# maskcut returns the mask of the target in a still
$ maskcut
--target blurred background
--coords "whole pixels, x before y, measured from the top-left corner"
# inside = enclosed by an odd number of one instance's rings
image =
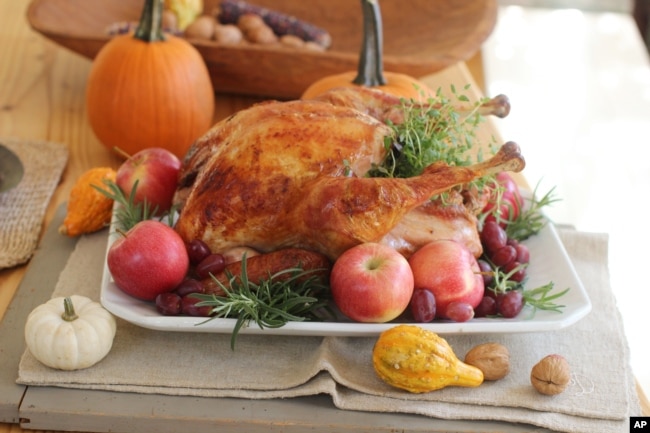
[[[487,95],[506,94],[512,101],[512,110],[508,118],[496,121],[504,139],[519,142],[526,156],[527,164],[524,174],[531,186],[538,185],[542,194],[553,188],[561,200],[546,211],[554,223],[572,226],[579,230],[609,234],[611,283],[622,315],[632,354],[631,365],[647,394],[650,390],[650,348],[646,331],[649,325],[650,283],[647,274],[650,240],[645,203],[650,187],[650,69],[647,18],[650,13],[650,0],[499,0],[499,16],[495,30],[482,49],[483,83]]]

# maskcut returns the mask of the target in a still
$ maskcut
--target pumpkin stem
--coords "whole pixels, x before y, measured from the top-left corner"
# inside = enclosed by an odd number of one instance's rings
[[[78,317],[76,314],[72,301],[70,297],[65,297],[63,303],[64,301],[64,312],[62,315],[62,319],[65,321],[73,321],[77,319]]]
[[[353,82],[360,85],[372,87],[386,84],[387,82],[383,74],[383,34],[381,14],[378,0],[361,0],[361,4],[363,16],[363,36],[361,49],[358,66],[358,73]]]
[[[165,36],[162,30],[162,22],[163,4],[164,0],[145,0],[144,6],[140,20],[134,34],[134,37],[145,42],[165,41]]]

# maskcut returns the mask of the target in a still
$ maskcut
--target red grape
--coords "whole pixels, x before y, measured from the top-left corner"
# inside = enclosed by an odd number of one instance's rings
[[[484,296],[480,303],[474,310],[475,317],[483,317],[495,315],[498,313],[496,299],[492,296]],[[487,292],[494,293],[489,291]]]
[[[167,316],[175,316],[181,314],[181,297],[174,293],[166,292],[158,295],[155,299],[155,303],[157,311],[161,314]]]
[[[182,297],[181,303],[181,307],[182,313],[191,316],[195,316],[206,317],[210,315],[213,307],[207,306],[197,306],[196,304],[200,302],[200,300],[190,295]]]
[[[494,221],[486,221],[480,234],[481,243],[488,252],[494,252],[506,245],[508,237],[505,231],[499,224]]]
[[[208,278],[211,274],[215,275],[224,270],[226,266],[225,257],[221,254],[211,254],[206,257],[197,265],[195,269],[197,276],[201,279]]]
[[[512,281],[519,282],[519,283],[523,282],[526,276],[526,267],[516,261],[514,261],[509,263],[504,266],[504,271],[507,275],[513,272],[508,279]]]
[[[516,260],[520,263],[525,264],[529,263],[530,259],[530,252],[527,246],[523,244],[516,244],[515,248],[517,252],[517,256]]]
[[[426,323],[430,322],[435,318],[436,310],[436,302],[434,294],[430,291],[426,289],[419,288],[414,290],[411,298],[410,305],[411,312],[415,321],[421,323]]]
[[[494,279],[494,271],[491,266],[488,262],[482,259],[477,260],[479,267],[480,271],[482,275],[485,286],[489,286]]]
[[[453,321],[458,322],[466,322],[474,317],[474,311],[472,306],[464,302],[453,301],[447,305],[446,314],[447,318]]]
[[[491,256],[492,261],[496,266],[501,267],[506,265],[512,262],[516,259],[517,255],[517,251],[513,246],[509,245],[505,245],[494,252]]]
[[[204,293],[205,289],[201,283],[197,280],[190,278],[186,278],[173,292],[182,297],[183,297],[189,294],[196,293]]]
[[[524,304],[523,294],[522,294],[521,290],[511,290],[497,297],[497,304],[498,310],[501,315],[506,318],[514,318],[520,313],[523,308]]]
[[[196,265],[198,264],[211,254],[211,251],[208,245],[203,241],[199,239],[196,239],[189,242],[186,247],[191,264]]]

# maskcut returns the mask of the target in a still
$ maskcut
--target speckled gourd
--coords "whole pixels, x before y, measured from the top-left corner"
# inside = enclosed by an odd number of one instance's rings
[[[383,332],[379,337],[373,349],[373,366],[378,376],[389,385],[414,393],[422,393],[437,390],[449,386],[476,387],[480,385],[484,379],[482,371],[459,360],[446,340],[434,333],[416,325],[398,325]]]

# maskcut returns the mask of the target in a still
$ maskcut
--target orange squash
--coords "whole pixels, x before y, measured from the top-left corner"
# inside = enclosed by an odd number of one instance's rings
[[[383,32],[379,2],[371,0],[361,0],[363,19],[363,38],[357,71],[350,71],[324,77],[311,84],[301,95],[301,99],[310,99],[334,88],[341,87],[366,86],[376,88],[391,94],[408,99],[412,99],[423,102],[430,98],[435,97],[435,92],[424,83],[408,75],[395,72],[388,72],[383,70]]]
[[[96,167],[86,171],[77,180],[71,189],[67,206],[67,213],[59,229],[59,233],[72,237],[95,232],[108,226],[112,216],[113,200],[95,189],[97,187],[107,191],[106,181],[116,181],[116,171],[109,167]]]
[[[91,127],[99,140],[110,149],[118,148],[131,155],[147,147],[162,147],[182,158],[191,144],[212,126],[215,108],[214,91],[207,68],[199,52],[186,40],[162,32],[163,0],[146,0],[140,21],[134,33],[116,36],[103,47],[94,60],[87,83],[86,94],[87,113]]]

